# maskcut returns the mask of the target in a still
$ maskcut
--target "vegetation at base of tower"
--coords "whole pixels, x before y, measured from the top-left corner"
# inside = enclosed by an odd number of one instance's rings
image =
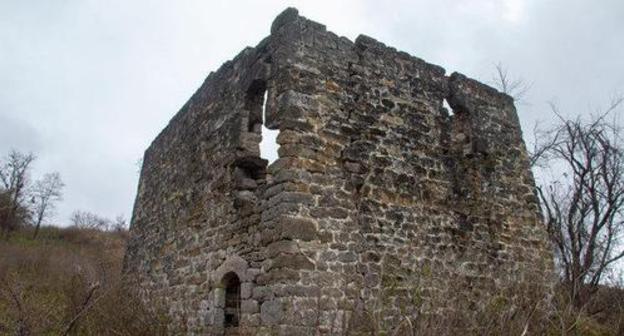
[[[454,303],[443,311],[423,309],[416,317],[404,315],[399,319],[385,320],[384,308],[375,306],[375,311],[365,311],[362,317],[356,318],[352,312],[347,313],[347,328],[336,335],[371,335],[378,336],[411,335],[415,336],[422,335],[432,336],[439,335],[593,335],[621,335],[624,330],[624,292],[620,289],[603,287],[588,305],[579,310],[568,300],[565,292],[560,288],[555,289],[555,295],[547,297],[538,297],[535,290],[531,286],[521,285],[507,287],[489,299],[485,305],[476,305],[464,296],[465,290],[460,282],[447,292],[437,294],[424,300],[423,305],[430,307],[448,305],[449,301]],[[367,327],[362,330],[362,323],[366,323]]]
[[[132,292],[122,285],[121,267],[127,231],[107,231],[85,228],[59,228],[46,226],[41,228],[38,239],[32,239],[32,228],[23,228],[13,233],[10,240],[0,242],[0,335],[165,335],[166,316],[159,310],[149,311]],[[384,296],[400,293],[400,282],[387,280],[387,289],[380,292],[379,304],[365,303],[363,316],[358,320],[352,312],[347,312],[345,320],[342,311],[329,312],[336,326],[331,330],[318,329],[328,335],[560,335],[620,335],[624,333],[624,292],[621,288],[600,286],[597,291],[583,307],[578,308],[570,301],[563,286],[558,286],[551,297],[537,297],[530,285],[511,286],[493,295],[484,306],[474,306],[463,294],[468,283],[459,281],[447,292],[429,292],[426,287],[427,281],[436,281],[434,272],[426,265],[422,270],[410,275],[409,281],[418,281],[420,287],[411,294],[415,307],[434,307],[439,303],[454,302],[449,310],[417,314],[417,318],[404,316],[401,320],[386,320],[383,302],[397,298]],[[371,330],[362,330],[363,320]],[[240,335],[254,335],[242,329]],[[324,313],[317,306],[318,314]]]

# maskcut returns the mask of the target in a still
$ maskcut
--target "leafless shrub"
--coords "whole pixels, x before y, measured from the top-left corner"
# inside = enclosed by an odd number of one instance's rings
[[[111,225],[110,220],[93,213],[86,211],[76,210],[78,211],[74,211],[70,217],[70,221],[72,226],[80,229],[90,229],[104,231],[108,229]]]

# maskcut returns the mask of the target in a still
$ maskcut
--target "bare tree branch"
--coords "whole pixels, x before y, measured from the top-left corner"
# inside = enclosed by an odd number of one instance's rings
[[[82,303],[77,312],[72,319],[68,322],[66,327],[64,328],[64,332],[60,335],[64,336],[68,335],[74,327],[79,319],[81,317],[97,302],[99,298],[94,299],[94,295],[96,290],[100,287],[99,283],[93,283],[90,287]]]
[[[56,202],[62,199],[62,195],[61,191],[64,185],[59,173],[55,172],[44,175],[42,179],[37,181],[34,186],[32,192],[31,201],[33,208],[35,230],[33,235],[33,239],[36,239],[40,227],[44,220],[52,214]]]
[[[539,167],[538,162],[551,164],[561,170],[563,178],[548,182],[546,186],[538,187],[538,195],[541,201],[544,217],[550,237],[557,249],[556,254],[564,284],[569,288],[569,295],[579,308],[597,287],[606,272],[610,270],[615,262],[624,258],[624,247],[621,240],[624,232],[624,150],[621,138],[621,129],[615,121],[608,120],[608,116],[624,102],[624,97],[614,100],[603,113],[598,114],[588,121],[584,121],[580,118],[569,120],[564,118],[555,104],[551,103],[551,108],[559,120],[559,124],[550,130],[538,132],[542,136],[536,145],[530,161],[535,167]]]
[[[509,74],[507,68],[502,65],[504,64],[500,63],[495,64],[495,74],[492,83],[498,90],[514,98],[515,102],[523,102],[523,99],[530,89],[532,85],[527,83],[524,79],[520,78],[512,78]]]

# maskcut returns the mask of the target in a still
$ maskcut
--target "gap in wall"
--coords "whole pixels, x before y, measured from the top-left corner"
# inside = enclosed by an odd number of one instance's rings
[[[443,106],[447,111],[449,116],[453,116],[454,115],[454,111],[453,110],[449,104],[446,98],[444,99],[443,100]]]
[[[279,130],[271,130],[266,127],[266,108],[267,102],[268,90],[265,90],[263,97],[262,108],[262,127],[261,131],[262,139],[260,143],[260,156],[268,161],[269,164],[273,163],[278,157],[278,150],[279,146],[276,140]]]

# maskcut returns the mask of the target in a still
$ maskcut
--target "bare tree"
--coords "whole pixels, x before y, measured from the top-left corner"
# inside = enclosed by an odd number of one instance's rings
[[[622,98],[614,101],[605,112],[585,122],[580,118],[569,120],[562,117],[555,105],[550,105],[561,122],[552,129],[542,133],[542,138],[532,161],[546,161],[560,173],[561,178],[555,178],[537,189],[541,200],[548,232],[556,248],[556,257],[561,273],[562,280],[572,301],[577,307],[581,307],[596,290],[603,279],[617,261],[624,257],[624,160],[624,152],[621,129],[614,118],[609,120],[611,114],[624,102]]]
[[[33,239],[36,239],[41,225],[49,216],[51,216],[54,210],[56,202],[62,199],[61,189],[65,186],[58,172],[53,173],[45,174],[43,178],[37,181],[33,187],[31,193],[31,198],[33,217],[33,223],[35,227]]]
[[[126,218],[122,215],[118,215],[115,219],[111,226],[110,230],[117,232],[122,232],[128,229],[128,224]]]
[[[515,102],[523,102],[524,97],[530,89],[531,85],[527,83],[524,79],[520,78],[513,78],[508,74],[508,69],[499,62],[495,66],[495,72],[493,80],[492,78],[492,83],[497,89],[506,94],[514,98]]]
[[[23,206],[29,180],[29,167],[36,157],[32,154],[25,154],[12,150],[6,158],[0,164],[0,191],[3,195],[2,208],[0,214],[0,225],[2,228],[2,232],[6,235],[17,227],[27,216],[27,209]]]
[[[85,229],[107,230],[110,226],[110,220],[90,212],[77,210],[73,212],[70,218],[72,225],[78,228]]]

